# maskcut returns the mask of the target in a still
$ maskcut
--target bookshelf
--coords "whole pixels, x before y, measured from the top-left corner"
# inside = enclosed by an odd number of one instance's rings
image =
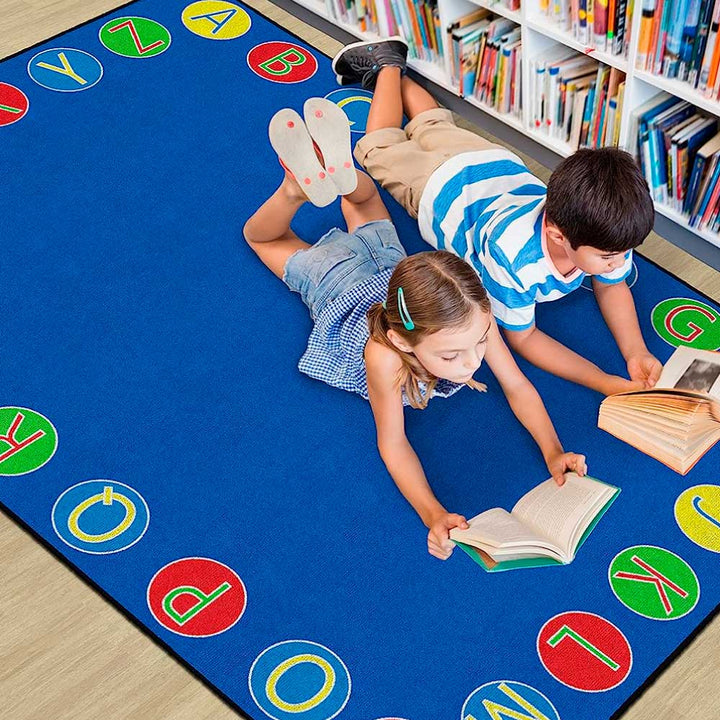
[[[625,74],[625,94],[619,125],[620,129],[619,146],[630,151],[636,138],[630,138],[631,112],[662,90],[693,104],[702,112],[720,118],[720,101],[706,97],[686,83],[636,69],[639,31],[641,24],[642,1],[635,0],[627,46],[627,55],[617,55],[582,43],[543,13],[540,0],[521,0],[520,10],[511,10],[500,2],[489,0],[437,0],[440,26],[443,30],[456,19],[467,14],[477,7],[486,8],[496,15],[510,20],[520,27],[522,47],[522,85],[523,101],[520,115],[504,114],[472,97],[463,97],[453,80],[448,55],[436,63],[410,56],[408,64],[415,72],[461,98],[460,104],[467,102],[563,158],[575,151],[571,145],[534,128],[526,90],[530,85],[530,64],[527,60],[553,51],[559,47],[565,47],[590,57]],[[374,40],[379,36],[375,33],[364,31],[346,18],[337,17],[334,0],[291,0],[297,4],[361,40]],[[691,228],[685,217],[674,209],[655,202],[657,212],[679,226],[684,232],[691,233],[720,249],[720,235],[705,229]]]

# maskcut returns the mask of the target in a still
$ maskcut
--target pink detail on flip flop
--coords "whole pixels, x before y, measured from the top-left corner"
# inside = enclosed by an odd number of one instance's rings
[[[322,179],[324,179],[326,177],[325,173],[321,172],[319,174],[319,178]]]
[[[304,180],[304,183],[307,185],[311,184],[311,179],[306,177]]]
[[[289,128],[293,128],[294,127],[294,123],[293,121],[289,121],[288,120],[287,125]]]
[[[331,166],[327,168],[328,172],[331,174],[335,172],[335,168],[332,166]]]
[[[345,169],[346,168],[349,168],[351,165],[352,164],[348,161],[347,160],[344,164]]]
[[[315,116],[319,118],[323,116],[323,114],[321,110],[316,110],[315,115]]]

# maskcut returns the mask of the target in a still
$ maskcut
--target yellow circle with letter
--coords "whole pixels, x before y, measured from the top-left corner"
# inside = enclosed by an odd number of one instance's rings
[[[182,14],[182,20],[187,29],[196,34],[207,39],[220,40],[234,39],[243,35],[250,29],[251,19],[247,12],[237,5],[223,0],[201,0],[186,7]]]
[[[674,510],[676,520],[680,528],[688,538],[701,547],[714,552],[720,553],[720,486],[712,485],[699,485],[687,489],[677,499]]]

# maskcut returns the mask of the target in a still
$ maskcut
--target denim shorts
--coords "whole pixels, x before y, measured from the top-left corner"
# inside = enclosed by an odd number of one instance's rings
[[[337,228],[332,229],[308,249],[300,250],[290,256],[285,265],[283,279],[290,289],[300,294],[314,321],[328,304],[359,283],[382,271],[394,268],[406,255],[393,224],[388,220],[379,220],[360,226],[351,234]]]

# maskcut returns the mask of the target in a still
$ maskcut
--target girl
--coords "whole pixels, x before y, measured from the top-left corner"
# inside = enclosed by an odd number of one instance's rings
[[[498,380],[514,412],[538,444],[551,474],[560,486],[568,469],[582,475],[586,472],[584,456],[564,452],[537,391],[519,369],[503,341],[491,313],[488,297],[475,271],[463,260],[445,251],[426,252],[407,257],[372,179],[352,166],[347,117],[333,102],[313,97],[304,106],[305,123],[295,111],[284,108],[272,118],[268,134],[287,172],[278,188],[244,226],[244,238],[267,267],[305,300],[315,324],[298,369],[339,388],[358,393],[370,401],[376,425],[378,449],[392,478],[428,528],[428,552],[441,559],[448,559],[454,547],[448,532],[454,527],[467,528],[465,517],[447,511],[433,494],[418,458],[405,436],[403,404],[422,409],[433,396],[449,397],[465,384],[479,391],[486,388],[471,378],[484,358]],[[306,244],[293,233],[289,226],[298,209],[309,199],[323,207],[339,194],[347,232],[334,228],[313,245]]]

